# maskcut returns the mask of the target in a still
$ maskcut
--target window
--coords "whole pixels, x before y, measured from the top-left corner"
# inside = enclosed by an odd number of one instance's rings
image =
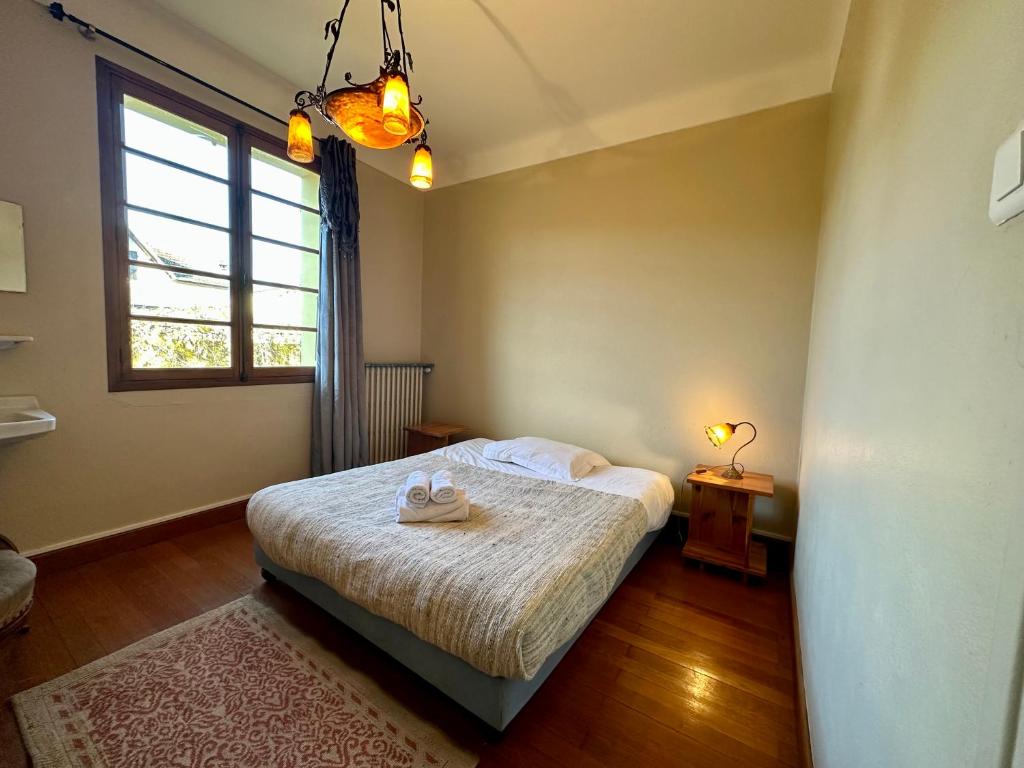
[[[110,390],[148,389],[312,381],[315,360],[319,265],[319,165],[300,166],[286,159],[285,142],[98,58],[97,66],[107,319],[108,373]]]

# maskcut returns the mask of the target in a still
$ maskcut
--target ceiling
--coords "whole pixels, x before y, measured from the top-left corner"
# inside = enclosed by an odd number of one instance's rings
[[[404,0],[403,19],[407,46],[413,55],[412,92],[421,94],[435,160],[435,185],[442,186],[745,113],[830,91],[850,0],[457,0]],[[324,22],[338,14],[342,0],[156,0],[161,6],[299,87],[314,90],[322,76],[327,44],[323,39]],[[378,0],[351,0],[327,88],[342,87],[348,70],[361,83],[375,78],[381,58]],[[407,179],[411,148],[386,151],[360,150],[359,159],[397,178]],[[324,136],[328,127],[314,117],[314,130]]]

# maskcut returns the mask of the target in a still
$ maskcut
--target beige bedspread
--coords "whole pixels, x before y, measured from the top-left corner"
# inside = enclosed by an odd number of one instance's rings
[[[469,466],[429,454],[271,487],[254,494],[247,507],[248,524],[259,546],[278,565],[321,580],[347,599],[410,630],[420,638],[459,657],[490,676],[530,679],[550,654],[571,637],[609,594],[628,556],[646,532],[647,516],[638,500],[565,484],[511,475]],[[413,468],[431,472],[443,467],[451,470],[457,484],[467,489],[472,515],[467,523],[399,524],[394,521],[395,491]]]

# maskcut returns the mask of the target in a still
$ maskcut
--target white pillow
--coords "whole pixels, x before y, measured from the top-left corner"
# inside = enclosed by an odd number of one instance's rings
[[[512,463],[529,469],[546,476],[565,481],[576,481],[586,476],[594,467],[611,465],[606,458],[592,451],[572,445],[535,437],[522,437],[513,439],[488,443],[482,451],[485,458]]]

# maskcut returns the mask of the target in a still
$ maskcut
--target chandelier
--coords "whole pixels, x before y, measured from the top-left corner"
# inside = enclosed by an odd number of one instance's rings
[[[405,44],[402,22],[401,0],[380,0],[383,59],[378,78],[366,83],[355,83],[350,72],[345,73],[346,87],[328,91],[326,83],[350,0],[345,0],[338,17],[326,22],[324,40],[333,37],[327,56],[322,80],[315,92],[304,90],[295,95],[296,108],[290,112],[287,153],[290,159],[302,163],[312,162],[314,156],[311,124],[306,108],[314,107],[326,121],[338,127],[353,141],[363,146],[376,149],[392,149],[407,143],[416,145],[409,181],[418,188],[427,189],[432,185],[432,153],[426,142],[425,126],[428,122],[419,108],[423,98],[410,99],[409,74],[413,69],[413,60]],[[399,43],[398,48],[392,45],[388,22],[388,13],[396,18]]]

